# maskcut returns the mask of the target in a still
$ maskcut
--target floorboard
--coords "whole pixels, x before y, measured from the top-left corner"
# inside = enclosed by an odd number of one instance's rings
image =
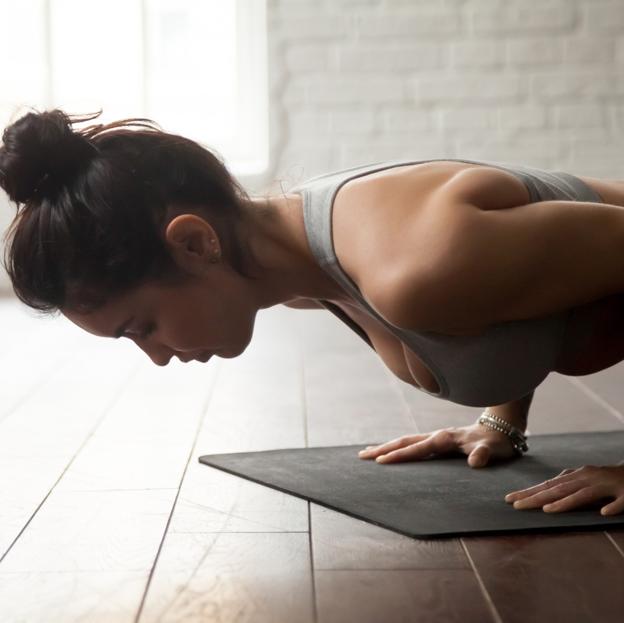
[[[464,539],[471,558],[502,620],[511,623],[524,623],[528,621],[565,621],[617,623],[621,621],[624,610],[624,559],[603,532],[538,535],[519,535]]]

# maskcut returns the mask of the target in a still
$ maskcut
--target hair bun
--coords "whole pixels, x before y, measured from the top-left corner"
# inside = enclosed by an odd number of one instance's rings
[[[63,186],[69,183],[79,170],[91,161],[96,151],[88,139],[72,130],[72,119],[61,110],[56,109],[39,113],[29,113],[19,119],[4,130],[2,138],[3,144],[0,148],[0,184],[13,202],[22,203],[54,194]]]

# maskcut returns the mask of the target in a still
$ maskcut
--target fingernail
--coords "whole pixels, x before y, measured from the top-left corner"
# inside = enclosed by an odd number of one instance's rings
[[[383,462],[386,458],[387,455],[381,455],[376,458],[377,463],[378,462]]]

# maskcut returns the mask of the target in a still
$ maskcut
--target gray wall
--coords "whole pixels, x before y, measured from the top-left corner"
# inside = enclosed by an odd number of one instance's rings
[[[251,193],[278,193],[309,177],[335,169],[389,159],[420,160],[449,157],[506,161],[600,177],[624,178],[624,0],[268,0],[271,169],[261,181],[241,178]],[[0,226],[8,224],[7,209],[1,209]]]

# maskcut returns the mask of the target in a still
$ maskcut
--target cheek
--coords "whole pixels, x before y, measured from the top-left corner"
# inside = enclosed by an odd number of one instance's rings
[[[215,287],[206,292],[203,288],[184,292],[181,296],[169,298],[170,305],[163,316],[161,338],[166,345],[175,350],[186,350],[230,348],[231,345],[237,345],[247,338],[252,311],[244,295],[235,288]]]
[[[172,337],[179,348],[190,350],[207,347],[214,342],[214,337],[211,333],[209,320],[200,313],[189,316],[181,322],[178,322],[172,332]]]
[[[195,301],[169,319],[167,326],[163,326],[162,338],[168,346],[176,350],[189,350],[206,349],[220,346],[223,342],[224,335],[228,333],[228,324],[230,320],[227,313],[222,313],[214,304],[210,304],[205,301],[199,302]]]

